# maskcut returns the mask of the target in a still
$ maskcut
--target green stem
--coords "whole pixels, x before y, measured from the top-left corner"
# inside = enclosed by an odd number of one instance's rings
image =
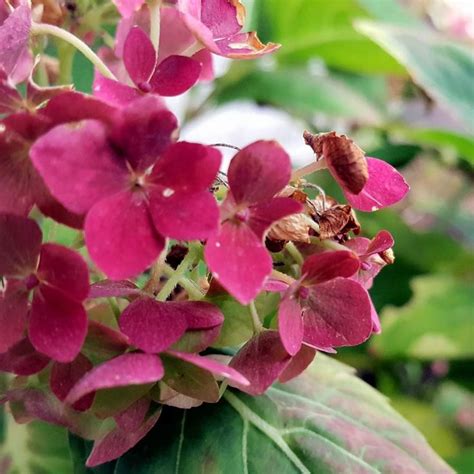
[[[91,61],[101,74],[105,77],[110,79],[117,80],[113,73],[108,68],[105,64],[90,47],[77,37],[64,29],[49,24],[37,23],[33,23],[31,27],[31,35],[50,35],[56,37],[65,41],[82,53],[89,61]]]
[[[288,252],[298,265],[303,265],[304,261],[304,259],[302,255],[293,242],[289,241],[286,245],[286,249]]]
[[[157,57],[159,52],[160,38],[160,30],[161,14],[160,7],[161,9],[162,0],[152,0],[149,2],[150,20],[150,39],[155,49]]]
[[[347,251],[348,249],[347,247],[332,240],[328,239],[322,240],[316,237],[310,237],[311,244],[313,244],[319,246],[319,247],[331,250],[343,250]]]
[[[148,281],[144,287],[144,291],[154,296],[158,290],[160,285],[160,279],[163,272],[163,266],[164,266],[167,253],[167,247],[165,244],[165,247],[153,265],[151,269],[151,275]]]
[[[76,50],[71,44],[63,42],[58,43],[59,70],[59,75],[58,82],[61,84],[70,84],[73,82],[72,75],[73,62]]]
[[[271,274],[270,276],[274,279],[285,282],[286,283],[289,285],[293,284],[295,281],[295,279],[290,276],[276,270],[272,270]]]
[[[264,329],[257,311],[254,300],[249,305],[249,311],[252,318],[253,327],[254,329],[254,333],[257,334],[263,331]]]
[[[49,85],[49,80],[47,71],[46,66],[43,61],[40,61],[37,66],[35,72],[35,77],[36,83],[40,86],[44,87],[48,87]]]

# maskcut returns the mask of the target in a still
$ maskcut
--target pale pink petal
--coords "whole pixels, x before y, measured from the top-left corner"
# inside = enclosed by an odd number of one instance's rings
[[[262,141],[252,143],[238,152],[233,158],[230,164],[228,174],[228,181],[236,204],[246,204],[251,205],[266,201],[282,190],[285,185],[287,185],[290,178],[291,170],[290,158],[284,149],[276,141]]]
[[[158,353],[167,349],[183,335],[187,327],[186,317],[180,312],[180,306],[176,306],[173,302],[160,302],[150,298],[144,298],[135,301],[128,305],[122,314],[119,321],[120,329],[129,339],[132,345],[148,353]]]
[[[289,198],[277,197],[253,206],[249,207],[250,215],[248,224],[258,237],[263,238],[266,231],[273,223],[289,215],[297,213],[303,210],[301,203]]]
[[[50,243],[42,244],[37,276],[40,280],[49,286],[61,291],[69,297],[78,301],[82,301],[87,297],[89,290],[89,273],[86,263],[80,254],[66,247]]]
[[[111,105],[120,107],[128,105],[132,101],[136,100],[142,96],[139,90],[135,88],[114,80],[103,77],[100,73],[96,73],[93,85],[93,92],[96,97],[103,100]]]
[[[30,151],[30,156],[36,168],[42,176],[53,196],[70,210],[79,214],[87,212],[98,200],[125,189],[129,186],[129,174],[125,161],[117,156],[109,145],[105,126],[100,122],[93,120],[86,120],[72,125],[61,125],[56,127],[36,141]]]
[[[263,331],[254,337],[245,344],[231,361],[230,366],[237,370],[250,381],[250,385],[244,386],[230,382],[230,385],[236,386],[243,391],[252,395],[258,395],[263,394],[266,390],[281,374],[291,361],[291,357],[285,350],[281,342],[278,332],[274,331]]]
[[[219,50],[217,54],[233,59],[254,59],[266,54],[272,53],[279,49],[282,45],[270,42],[265,44],[260,41],[255,32],[251,32],[249,33],[241,33],[216,41],[216,45]]]
[[[145,0],[113,0],[113,2],[116,6],[120,13],[123,17],[127,18],[133,15],[137,11],[138,11],[145,2]]]
[[[69,393],[66,399],[66,403],[72,404],[86,395],[99,390],[134,385],[140,385],[155,382],[161,379],[164,373],[163,366],[158,356],[150,354],[136,353],[128,353],[110,360],[96,367],[86,374],[72,389]]]
[[[298,297],[298,291],[301,284],[299,280],[290,286],[280,302],[278,312],[278,329],[282,344],[287,352],[293,356],[298,353],[301,347],[303,339],[303,328],[302,309]]]
[[[369,177],[364,187],[360,193],[355,195],[345,190],[343,191],[349,203],[353,208],[366,212],[371,212],[395,204],[405,197],[409,190],[409,186],[401,174],[391,165],[381,160],[368,157],[367,160],[368,165]]]
[[[60,401],[64,401],[72,388],[84,375],[92,369],[92,363],[86,357],[80,354],[71,363],[59,363],[57,362],[53,364],[50,377],[50,386],[51,390]],[[95,395],[92,392],[76,402],[73,406],[73,408],[79,411],[84,411],[91,407]]]
[[[120,193],[101,201],[93,207],[87,216],[85,224],[85,237],[88,250],[91,257],[101,270],[105,272],[107,276],[113,279],[121,279],[135,276],[148,268],[159,255],[164,246],[164,240],[156,231],[151,220],[146,203],[141,196],[130,193]]]
[[[156,61],[156,53],[152,43],[147,34],[140,27],[133,27],[128,34],[124,44],[123,59],[126,69],[132,81],[140,87],[142,83],[147,83],[155,67]]]
[[[371,307],[367,292],[360,284],[350,279],[342,278],[338,278],[310,287],[308,298],[301,303],[304,309],[303,315],[304,327],[304,341],[313,346],[322,350],[329,348],[358,345],[367,340],[372,331]]]
[[[167,354],[206,370],[216,375],[224,377],[231,382],[239,384],[239,385],[248,386],[249,382],[245,376],[244,376],[236,369],[223,364],[213,359],[195,354],[173,351],[168,351]]]
[[[179,11],[174,8],[162,8],[161,11],[160,36],[160,45],[159,49],[158,64],[171,55],[179,54],[195,43],[195,39],[184,22]]]
[[[185,92],[193,86],[199,79],[201,72],[201,63],[189,57],[177,55],[172,55],[163,60],[157,67],[150,79],[150,83],[152,91],[162,96],[176,96]]]
[[[376,334],[380,334],[382,332],[381,323],[377,312],[369,294],[369,297],[371,308],[372,332]]]
[[[35,221],[24,217],[8,214],[0,214],[0,275],[4,276],[23,277],[27,276],[35,270],[37,265],[40,249],[42,237],[41,231],[38,225]]]
[[[27,322],[28,300],[28,291],[21,283],[13,281],[9,281],[4,292],[0,294],[0,353],[6,352],[23,338]]]
[[[247,225],[228,221],[223,224],[219,234],[209,239],[205,248],[205,259],[213,275],[224,288],[242,304],[247,304],[254,299],[263,288],[266,277],[272,272],[272,259],[261,241]]]
[[[316,353],[315,349],[306,345],[303,345],[297,354],[293,356],[289,364],[279,376],[278,381],[282,383],[286,383],[300,374],[309,366],[314,359]]]
[[[50,358],[36,351],[28,339],[29,338],[24,338],[17,343],[4,353],[0,353],[0,371],[7,372],[22,376],[27,376],[35,374],[44,369],[49,364]]]
[[[349,277],[353,275],[359,270],[360,264],[359,260],[356,254],[350,251],[343,251],[330,251],[312,255],[305,260],[302,269],[305,284],[316,284],[328,281],[337,277]]]
[[[62,292],[42,284],[34,293],[29,324],[29,335],[31,343],[40,352],[59,362],[71,362],[79,354],[87,332],[87,315],[82,305],[76,301],[68,297]]]

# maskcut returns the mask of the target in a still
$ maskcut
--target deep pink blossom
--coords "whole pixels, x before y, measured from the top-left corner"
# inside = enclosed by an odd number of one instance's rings
[[[37,224],[32,220],[15,215],[1,214],[0,219],[0,275],[6,276],[6,288],[0,301],[0,311],[2,326],[0,341],[0,351],[5,352],[22,339],[27,326],[30,340],[36,350],[59,362],[71,362],[78,354],[84,341],[87,330],[87,316],[82,304],[89,292],[88,272],[87,265],[79,254],[63,246],[48,243],[41,245],[41,232]],[[31,308],[27,300],[32,292]]]
[[[201,70],[201,63],[187,56],[171,55],[157,63],[156,52],[147,34],[140,27],[133,27],[129,32],[123,47],[123,62],[127,73],[133,83],[134,87],[109,79],[97,74],[94,83],[94,94],[98,97],[114,104],[123,105],[147,93],[152,93],[164,96],[175,96],[183,93],[193,86],[199,78]]]
[[[302,277],[288,288],[282,298],[278,313],[278,328],[283,345],[290,355],[296,354],[300,349],[303,342],[323,351],[333,351],[335,347],[355,345],[362,343],[369,337],[372,331],[371,304],[367,291],[357,282],[349,278],[359,270],[359,260],[351,251],[336,251],[313,255],[306,259],[302,268]]]
[[[121,279],[137,275],[148,267],[162,251],[165,237],[180,239],[206,239],[215,232],[218,224],[218,209],[215,199],[208,190],[218,171],[221,157],[219,151],[202,145],[184,142],[171,145],[177,125],[175,117],[153,96],[147,96],[133,102],[122,111],[112,126],[96,120],[85,120],[73,126],[65,125],[56,127],[38,140],[30,151],[32,160],[54,196],[68,209],[77,213],[86,213],[85,230],[86,245],[93,260],[112,279]]]
[[[258,141],[246,147],[237,153],[231,162],[228,173],[229,189],[227,197],[221,207],[221,218],[222,224],[217,235],[213,236],[208,240],[205,251],[205,257],[214,277],[241,303],[246,304],[255,298],[262,288],[272,269],[272,259],[263,242],[265,233],[274,222],[286,216],[301,211],[301,205],[290,198],[273,197],[289,182],[291,170],[289,155],[274,141]]]

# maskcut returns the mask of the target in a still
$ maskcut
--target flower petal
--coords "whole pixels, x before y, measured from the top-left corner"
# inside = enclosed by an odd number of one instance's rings
[[[70,125],[59,125],[38,139],[30,150],[30,156],[35,166],[45,181],[53,196],[70,210],[79,214],[87,212],[98,200],[125,189],[128,185],[129,175],[125,161],[116,156],[109,144],[105,126],[96,120],[86,120]]]
[[[240,1],[229,2],[226,0],[205,0],[201,2],[201,22],[205,25],[212,31],[214,38],[222,38],[230,36],[239,32],[242,28],[245,17],[245,9]]]
[[[134,13],[140,9],[145,2],[145,0],[113,0],[113,2],[116,6],[122,16],[125,18],[131,17]]]
[[[4,353],[21,340],[25,331],[27,322],[28,300],[28,292],[24,286],[19,282],[9,281],[4,292],[0,294],[0,353]]]
[[[239,385],[231,382],[230,384],[237,387],[241,390],[252,395],[258,395],[263,394],[266,390],[280,375],[290,362],[291,358],[282,345],[278,333],[279,332],[266,330],[253,337],[243,346],[232,360],[230,366],[236,369],[250,381],[250,385],[246,386]]]
[[[394,240],[391,234],[387,230],[383,230],[378,232],[376,236],[370,241],[370,243],[363,256],[367,256],[386,251],[394,246]]]
[[[178,301],[173,303],[178,310],[185,316],[188,329],[207,329],[222,325],[224,321],[224,316],[218,307],[213,304],[201,301],[192,301],[180,302]]]
[[[283,197],[277,197],[261,203],[254,206],[250,207],[250,217],[248,223],[257,236],[263,238],[265,233],[273,223],[289,215],[301,212],[303,209],[302,205],[298,202],[292,199]]]
[[[299,280],[289,287],[281,300],[278,311],[278,329],[283,346],[288,353],[293,356],[300,350],[303,339],[303,328],[302,309],[298,299],[298,290],[301,284]]]
[[[103,77],[100,73],[96,73],[95,76],[93,86],[93,92],[95,96],[111,105],[120,107],[128,105],[132,101],[136,100],[142,96],[139,90],[134,87],[132,87],[115,80]]]
[[[134,83],[138,85],[148,82],[156,64],[156,52],[150,39],[144,31],[140,28],[135,26],[130,30],[124,43],[123,58],[126,70]]]
[[[57,289],[41,284],[34,294],[29,325],[29,337],[34,347],[40,352],[59,362],[71,362],[78,354],[86,337],[87,329],[87,315],[82,305]]]
[[[306,345],[303,345],[297,354],[293,356],[289,364],[279,376],[278,381],[282,383],[285,383],[296,377],[304,371],[310,364],[313,360],[316,354],[316,350],[313,348]]]
[[[61,291],[71,298],[81,302],[88,296],[89,290],[89,275],[88,268],[86,263],[80,254],[66,247],[56,244],[46,243],[41,246],[40,260],[38,268],[38,277],[49,286]]]
[[[217,54],[233,59],[253,59],[263,55],[271,53],[279,49],[282,45],[270,42],[266,44],[262,43],[255,32],[250,32],[248,33],[241,33],[216,41],[216,45],[219,51]]]
[[[152,353],[158,353],[167,349],[183,335],[187,327],[186,317],[180,312],[180,306],[170,302],[160,302],[150,298],[144,298],[135,301],[128,305],[120,317],[119,324],[122,333],[128,336],[131,344],[145,352]]]
[[[146,397],[142,397],[135,402],[122,412],[114,417],[118,427],[122,430],[130,431],[134,431],[138,429],[145,419],[147,413],[150,407],[151,401]]]
[[[359,270],[360,264],[358,257],[352,251],[331,251],[312,255],[305,260],[302,269],[302,275],[304,275],[304,283],[310,285],[326,282],[337,277],[349,277],[353,275]]]
[[[37,352],[28,339],[25,337],[9,349],[7,352],[0,354],[0,370],[22,376],[27,376],[35,374],[44,369],[49,363],[50,359],[46,356]]]
[[[36,269],[41,244],[42,236],[41,230],[36,222],[30,219],[24,217],[7,214],[0,214],[0,275],[5,276],[16,276],[23,277],[27,276]]]
[[[72,388],[84,375],[92,369],[92,363],[86,357],[81,354],[79,354],[71,363],[59,363],[57,362],[53,364],[50,379],[50,386],[51,390],[60,401],[64,401]],[[73,408],[79,411],[84,411],[91,407],[94,397],[94,393],[87,395],[76,402],[73,406]]]
[[[303,314],[304,328],[304,342],[322,350],[326,350],[334,347],[358,345],[366,340],[372,332],[372,325],[370,301],[367,292],[358,282],[345,278],[337,278],[314,286],[310,288],[309,296],[306,302],[302,302],[304,310]]]
[[[164,373],[163,366],[158,356],[150,354],[136,353],[128,353],[110,360],[96,367],[86,374],[70,391],[66,399],[66,403],[73,404],[84,396],[97,390],[134,385],[140,385],[155,382],[161,379]]]
[[[218,235],[209,239],[205,248],[205,259],[214,276],[224,288],[242,304],[247,304],[255,298],[264,286],[265,280],[272,270],[272,259],[261,241],[247,225],[228,221],[223,224]]]
[[[216,375],[222,376],[234,383],[245,386],[249,385],[249,382],[246,377],[241,374],[238,370],[229,366],[223,364],[211,358],[202,356],[195,354],[173,351],[168,351],[167,354],[171,356],[192,364]]]
[[[123,297],[127,297],[137,295],[141,295],[142,291],[136,285],[130,281],[126,280],[120,280],[116,281],[110,280],[102,280],[95,283],[90,286],[89,297],[92,299],[96,298]]]
[[[150,80],[150,84],[154,92],[162,96],[176,96],[185,92],[193,86],[198,80],[200,76],[202,67],[200,62],[186,56],[172,55],[163,60],[157,67]]]
[[[395,204],[405,197],[409,190],[409,186],[401,174],[392,166],[382,160],[368,157],[367,160],[368,165],[369,177],[364,187],[360,193],[356,195],[344,190],[344,194],[352,207],[365,212],[371,212]]]
[[[17,89],[13,86],[6,73],[1,67],[0,69],[0,114],[4,114],[16,112],[22,108],[23,104],[22,105],[23,100]]]
[[[121,279],[135,276],[150,266],[164,248],[164,240],[154,229],[146,204],[142,198],[131,193],[120,193],[101,201],[94,206],[88,214],[85,223],[85,235],[86,243],[90,256],[98,266],[112,279]]]
[[[290,179],[291,169],[290,158],[284,149],[276,141],[262,141],[252,143],[238,152],[231,161],[228,173],[228,182],[234,198],[237,204],[256,204],[270,199],[277,193],[283,189]]]

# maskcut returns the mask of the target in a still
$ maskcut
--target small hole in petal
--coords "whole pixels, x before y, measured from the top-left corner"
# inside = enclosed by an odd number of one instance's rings
[[[167,198],[172,196],[175,192],[174,190],[170,188],[165,188],[162,193],[163,197]]]
[[[220,242],[216,242],[215,245],[217,248],[221,247],[221,243]]]

